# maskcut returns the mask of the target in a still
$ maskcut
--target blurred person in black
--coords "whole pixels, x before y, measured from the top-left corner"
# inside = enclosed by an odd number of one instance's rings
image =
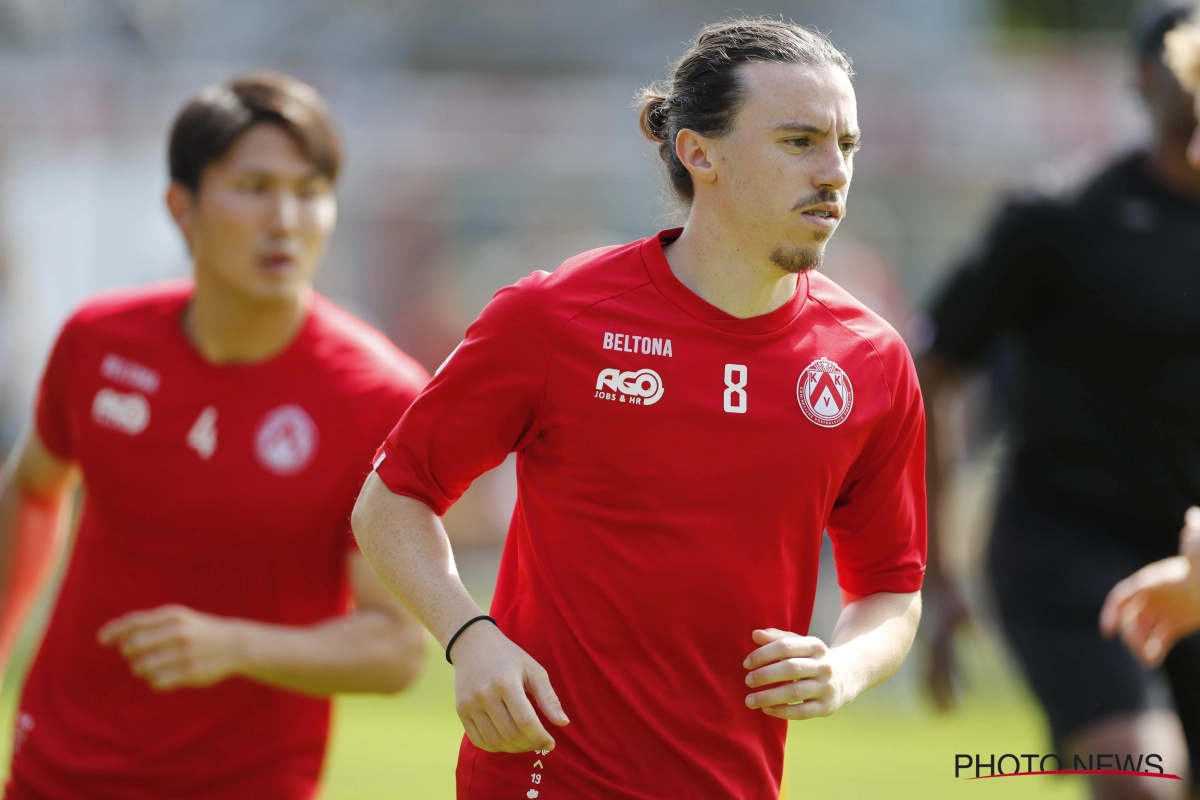
[[[1192,506],[1185,515],[1185,523],[1180,536],[1180,553],[1145,566],[1112,588],[1101,612],[1101,630],[1108,636],[1118,635],[1134,655],[1147,666],[1158,666],[1178,640],[1200,630],[1200,507]],[[1200,16],[1193,15],[1192,19],[1171,31],[1165,38],[1164,58],[1183,87],[1193,95],[1196,110],[1200,112]],[[1186,155],[1192,167],[1200,171],[1200,127],[1194,132]]]
[[[1142,566],[1175,553],[1185,509],[1200,502],[1200,178],[1185,157],[1196,122],[1192,102],[1161,59],[1163,36],[1191,12],[1186,6],[1146,8],[1134,24],[1136,81],[1149,113],[1153,136],[1144,148],[1119,158],[1080,186],[1058,196],[1028,193],[1005,202],[979,247],[951,275],[929,309],[935,334],[919,365],[930,418],[929,498],[935,510],[951,465],[937,446],[939,397],[955,390],[972,370],[985,367],[1003,342],[1012,346],[1018,368],[1012,391],[1008,464],[987,556],[987,569],[1002,627],[1046,713],[1058,754],[1161,754],[1167,772],[1185,773],[1190,751],[1191,775],[1200,775],[1200,640],[1183,639],[1163,664],[1174,705],[1155,698],[1158,674],[1147,672],[1119,642],[1103,638],[1096,624],[1103,601],[1114,584]],[[946,568],[936,514],[931,512],[929,684],[940,707],[953,704],[953,632],[968,616]],[[1177,797],[1186,788],[1178,781],[1092,776],[1093,798]]]

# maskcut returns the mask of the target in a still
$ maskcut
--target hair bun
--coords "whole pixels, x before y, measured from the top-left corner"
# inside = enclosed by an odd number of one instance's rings
[[[640,124],[641,131],[647,138],[656,143],[661,144],[665,142],[668,136],[669,120],[669,104],[668,99],[660,90],[653,88],[647,88],[641,93]]]

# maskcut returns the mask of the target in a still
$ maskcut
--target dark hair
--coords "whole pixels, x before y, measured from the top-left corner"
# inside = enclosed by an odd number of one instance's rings
[[[743,18],[728,20],[706,26],[700,31],[679,60],[671,66],[669,79],[644,88],[638,94],[641,130],[646,137],[658,144],[659,155],[666,165],[672,189],[684,204],[690,204],[694,194],[691,176],[677,157],[675,143],[679,130],[688,129],[708,137],[717,137],[729,131],[744,99],[744,89],[738,75],[738,67],[748,63],[795,63],[816,66],[834,66],[853,76],[851,60],[822,33],[790,22],[769,18]]]
[[[1193,13],[1196,7],[1194,2],[1182,2],[1178,0],[1146,0],[1136,8],[1131,20],[1129,31],[1130,47],[1135,58],[1141,60],[1162,58],[1165,36]]]
[[[332,182],[336,180],[341,164],[341,146],[327,106],[317,91],[303,82],[283,74],[263,71],[241,75],[227,82],[204,88],[180,111],[173,124],[169,140],[168,154],[170,177],[194,192],[198,191],[205,168],[212,162],[221,158],[240,136],[255,125],[272,124],[282,127],[293,139],[318,171]]]

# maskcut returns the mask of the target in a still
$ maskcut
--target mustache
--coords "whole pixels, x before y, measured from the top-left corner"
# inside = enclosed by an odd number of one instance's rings
[[[799,200],[793,207],[792,211],[799,211],[805,208],[826,203],[836,204],[841,212],[840,216],[844,216],[844,204],[836,191],[826,188],[822,188],[813,194]]]

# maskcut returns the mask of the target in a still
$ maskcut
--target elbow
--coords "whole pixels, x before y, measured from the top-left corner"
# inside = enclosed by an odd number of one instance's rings
[[[378,693],[390,695],[397,694],[409,688],[418,678],[425,663],[427,652],[427,639],[423,629],[418,626],[415,631],[406,631],[396,644],[388,661],[388,665],[381,677]]]
[[[414,635],[409,636],[401,658],[397,662],[392,683],[389,688],[388,693],[393,694],[406,690],[417,680],[424,666],[427,655],[427,638],[423,628],[418,628]]]

